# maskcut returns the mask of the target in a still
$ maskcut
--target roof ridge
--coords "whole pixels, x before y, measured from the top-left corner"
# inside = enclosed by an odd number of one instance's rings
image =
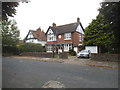
[[[61,25],[55,27],[60,27],[69,25],[73,24],[77,24],[77,22],[73,22],[75,23],[72,23]],[[55,28],[54,26],[53,28]]]

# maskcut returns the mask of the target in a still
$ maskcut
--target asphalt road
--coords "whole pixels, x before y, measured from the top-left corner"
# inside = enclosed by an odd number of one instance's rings
[[[53,62],[43,62],[31,60],[24,60],[7,57],[8,58],[3,58],[2,65],[3,66],[2,69],[3,70],[2,75],[2,79],[3,79],[2,83],[2,87],[5,88],[40,88],[47,82],[52,80],[61,82],[65,87],[66,88],[118,88],[118,71],[117,69],[113,69],[97,67],[93,67],[81,65],[77,65],[61,63]]]

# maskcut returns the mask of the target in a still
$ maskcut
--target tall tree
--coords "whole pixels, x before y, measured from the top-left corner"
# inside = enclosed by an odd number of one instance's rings
[[[112,42],[114,39],[113,31],[111,30],[110,25],[111,24],[106,23],[107,21],[101,16],[103,15],[98,15],[97,18],[92,21],[89,26],[85,29],[85,33],[84,44],[87,45],[96,45],[100,47],[103,53],[104,52],[110,50],[112,47]]]
[[[19,2],[2,2],[2,20],[8,20],[8,17],[14,17],[15,14],[16,16],[16,7],[20,6],[19,5]],[[28,0],[18,0],[20,1],[28,3],[30,1]]]
[[[120,16],[118,15],[120,8],[120,3],[102,2],[104,3],[101,3],[101,8],[99,10],[99,14],[90,24],[85,30],[85,35],[84,44],[87,45],[97,45],[105,48],[108,52],[118,50],[115,52],[118,53],[117,51],[119,51],[118,48],[119,43],[120,39],[118,37],[120,33],[119,30],[120,30],[119,27],[118,23],[120,20]]]
[[[99,9],[100,15],[101,13],[108,22],[107,23],[111,24],[110,27],[113,31],[114,37],[115,35],[115,41],[114,39],[113,44],[114,42],[113,47],[116,51],[116,52],[120,53],[120,45],[119,47],[120,43],[120,38],[119,40],[120,30],[119,32],[120,28],[119,24],[120,22],[120,2],[105,2],[101,3],[101,8]]]
[[[17,43],[18,43],[19,39],[20,32],[19,31],[16,25],[16,22],[14,20],[10,20],[8,21],[4,20],[2,23],[2,41],[3,53],[4,51],[7,52],[9,47],[10,51],[11,51],[11,48],[15,48]]]
[[[2,2],[2,19],[4,20],[8,20],[8,16],[11,17],[13,17],[16,13],[16,9],[14,8],[18,7],[19,3],[17,2]]]

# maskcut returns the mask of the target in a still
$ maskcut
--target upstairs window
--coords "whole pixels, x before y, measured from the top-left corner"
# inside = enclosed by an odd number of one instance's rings
[[[47,35],[47,41],[56,41],[56,37],[53,33],[53,35]]]
[[[51,29],[50,29],[47,35],[47,41],[56,41],[56,37]]]
[[[80,34],[79,37],[79,41],[82,42],[83,40],[82,34]]]
[[[64,40],[71,40],[71,33],[65,33],[64,36]]]

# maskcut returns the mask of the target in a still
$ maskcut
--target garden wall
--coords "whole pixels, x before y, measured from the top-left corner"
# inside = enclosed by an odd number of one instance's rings
[[[41,57],[52,58],[53,56],[53,54],[52,53],[40,52],[26,52],[19,54],[22,56],[28,56]]]
[[[120,54],[92,54],[91,56],[91,60],[104,61],[120,61]]]
[[[2,53],[3,58],[4,57],[11,56],[15,55],[12,53]]]

